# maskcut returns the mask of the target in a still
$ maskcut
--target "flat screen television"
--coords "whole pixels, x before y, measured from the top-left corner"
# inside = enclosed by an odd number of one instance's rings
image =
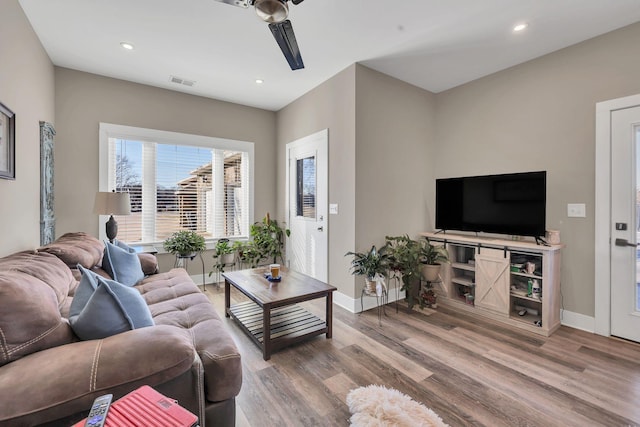
[[[544,236],[546,228],[546,171],[440,179],[436,179],[436,228],[442,230],[453,230],[539,237]]]

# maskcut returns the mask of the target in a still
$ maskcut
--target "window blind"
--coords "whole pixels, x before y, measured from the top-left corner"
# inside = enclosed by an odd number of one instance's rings
[[[130,243],[159,243],[178,230],[192,230],[208,239],[249,236],[249,157],[247,152],[220,148],[109,138],[109,185],[117,191],[127,191],[131,194],[132,215],[116,217],[119,227],[118,238]]]

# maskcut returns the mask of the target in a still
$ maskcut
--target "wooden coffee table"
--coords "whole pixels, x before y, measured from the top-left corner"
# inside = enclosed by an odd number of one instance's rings
[[[326,334],[326,338],[332,338],[332,293],[337,288],[298,272],[283,269],[281,282],[270,282],[265,278],[266,268],[253,269],[228,272],[222,274],[225,280],[225,315],[236,320],[253,341],[262,349],[264,360],[269,360],[273,351],[317,335]],[[322,320],[295,303],[326,297],[326,311],[325,320]],[[230,306],[230,289],[232,285],[251,300]]]

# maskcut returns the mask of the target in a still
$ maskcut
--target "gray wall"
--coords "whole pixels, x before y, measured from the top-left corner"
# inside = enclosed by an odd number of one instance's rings
[[[98,188],[98,131],[100,122],[255,142],[255,218],[260,219],[266,211],[275,212],[276,176],[271,164],[275,163],[275,113],[268,111],[152,87],[63,68],[56,67],[55,72],[57,135],[56,140],[55,207],[58,220],[57,235],[72,231],[84,231],[97,235],[102,224],[98,224],[98,216],[92,212],[95,193]],[[160,258],[161,266],[164,270],[173,264],[173,258],[167,255]],[[207,272],[212,269],[213,259],[209,256],[205,256]],[[198,272],[198,262],[194,262],[190,271],[193,275]]]
[[[566,248],[562,254],[562,288],[564,309],[589,316],[594,316],[595,106],[596,102],[640,93],[640,23],[628,27],[573,46],[439,94],[436,98],[436,137],[432,167],[435,178],[468,175],[539,170],[548,171],[547,198],[547,229],[559,229]],[[587,203],[587,218],[566,218],[567,203]]]
[[[434,133],[433,124],[435,99],[433,94],[362,66],[356,65],[348,68],[278,112],[278,158],[284,163],[286,144],[325,128],[329,128],[329,203],[338,203],[339,215],[329,215],[329,282],[349,297],[357,298],[362,278],[355,278],[349,274],[350,258],[343,256],[348,251],[369,249],[372,244],[382,245],[387,234],[417,234],[428,226],[428,204],[433,200],[429,167],[425,167]],[[278,205],[284,208],[285,168],[279,168],[278,181],[279,194]]]
[[[16,181],[0,180],[0,233],[1,239],[0,256],[6,255],[15,251],[38,247],[40,242],[40,211],[39,120],[54,123],[54,69],[52,64],[25,16],[17,0],[3,0],[0,4],[0,51],[2,59],[0,69],[0,102],[13,111],[16,116],[16,140],[15,165]]]
[[[354,296],[354,278],[349,273],[349,260],[343,255],[353,249],[355,240],[355,113],[355,65],[339,73],[278,112],[277,116],[278,164],[284,165],[286,158],[286,144],[324,129],[329,128],[329,203],[337,203],[339,207],[339,215],[329,215],[329,239],[328,278],[330,283],[338,288],[341,293]],[[286,218],[285,206],[286,172],[284,167],[278,167],[278,219]]]
[[[434,203],[433,176],[431,154],[434,136],[435,98],[434,94],[358,64],[356,78],[356,247],[357,251],[366,250],[373,244],[382,245],[386,235],[397,235],[408,234],[413,237],[429,228],[432,209],[427,209]]]

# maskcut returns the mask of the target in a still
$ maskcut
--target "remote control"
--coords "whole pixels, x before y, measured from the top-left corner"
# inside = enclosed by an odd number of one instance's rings
[[[86,420],[85,427],[103,427],[105,423],[107,415],[112,400],[113,394],[107,394],[98,397],[94,401],[90,411]]]

